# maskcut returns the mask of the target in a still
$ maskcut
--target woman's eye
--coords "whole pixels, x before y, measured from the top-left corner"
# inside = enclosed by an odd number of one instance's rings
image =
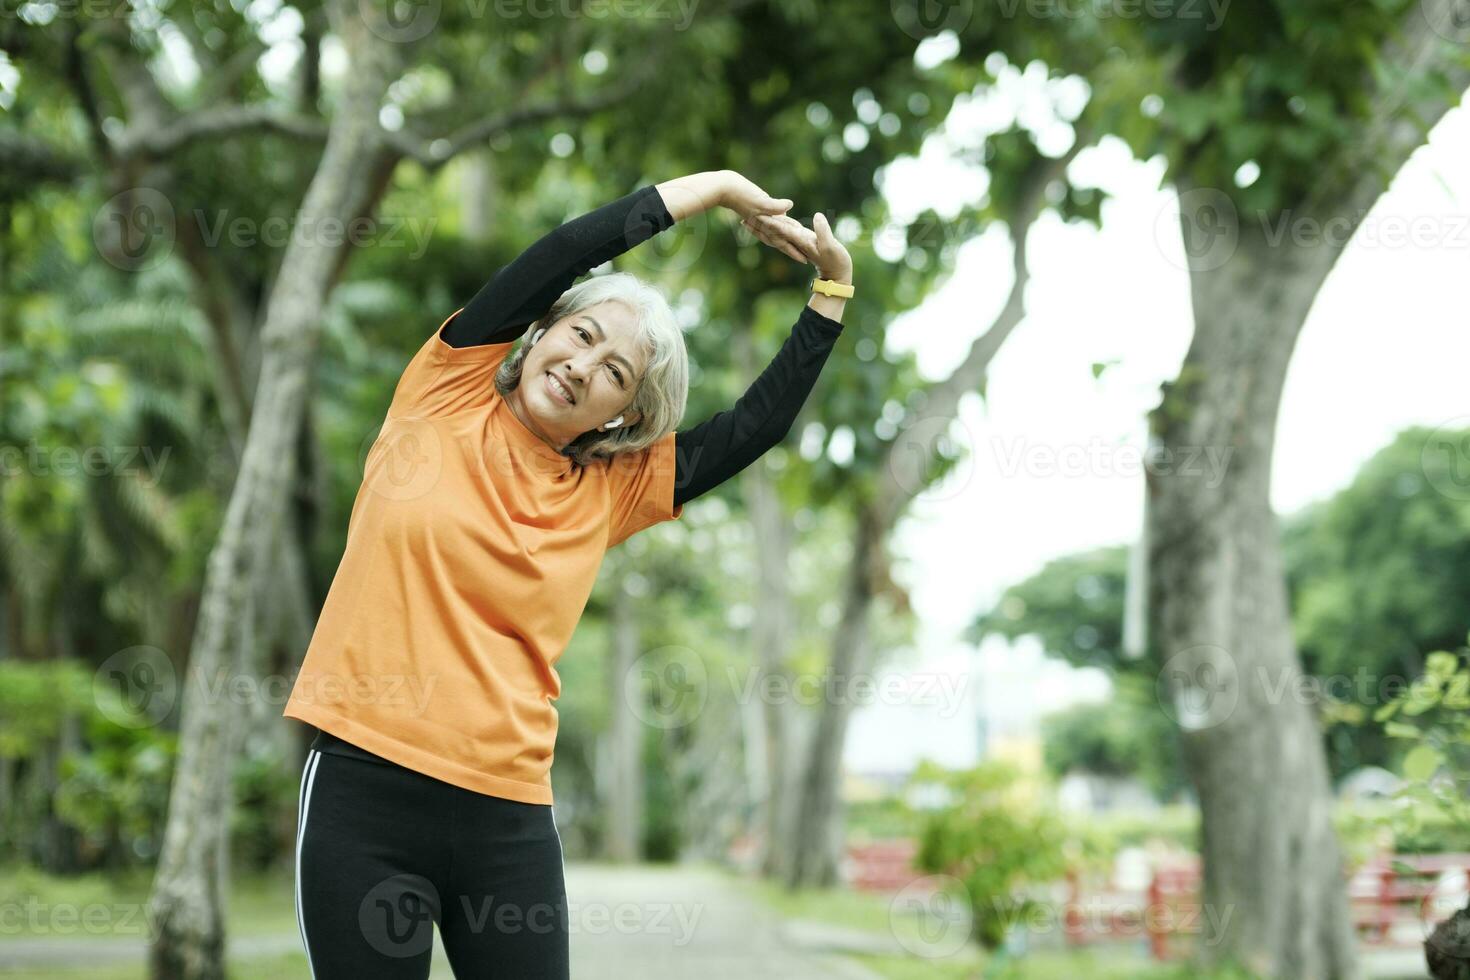
[[[620,385],[622,384],[622,378],[621,374],[617,369],[617,368],[610,365],[610,369],[615,378]]]
[[[586,331],[578,328],[577,332],[585,339],[590,339],[590,335],[588,335]]]

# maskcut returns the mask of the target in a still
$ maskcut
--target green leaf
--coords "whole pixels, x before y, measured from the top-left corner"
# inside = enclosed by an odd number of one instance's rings
[[[1420,679],[1413,684],[1409,692],[1403,707],[1404,713],[1410,715],[1420,715],[1434,707],[1439,703],[1439,681],[1426,677]]]
[[[1439,768],[1443,761],[1443,757],[1437,749],[1427,744],[1421,744],[1412,749],[1405,757],[1403,765],[1404,774],[1409,778],[1418,781],[1428,780]]]
[[[1426,660],[1426,675],[1440,679],[1444,679],[1454,675],[1458,665],[1458,659],[1454,654],[1443,651],[1437,651],[1429,654]]]
[[[1460,673],[1451,678],[1444,695],[1442,703],[1446,708],[1458,710],[1470,709],[1470,673]]]
[[[1411,725],[1397,722],[1389,722],[1385,727],[1385,733],[1390,737],[1418,739],[1423,737],[1420,730]]]
[[[1379,708],[1374,714],[1373,718],[1375,722],[1383,722],[1393,717],[1397,712],[1400,706],[1400,702],[1396,701],[1391,701]]]

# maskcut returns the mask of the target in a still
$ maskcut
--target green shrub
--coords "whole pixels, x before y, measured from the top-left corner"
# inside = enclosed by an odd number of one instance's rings
[[[1427,656],[1424,674],[1375,713],[1375,721],[1383,722],[1386,735],[1414,742],[1400,764],[1407,784],[1397,795],[1414,803],[1437,809],[1453,825],[1462,829],[1470,826],[1470,799],[1466,799],[1470,781],[1470,671],[1460,655],[1441,650]],[[1438,980],[1464,980],[1470,973],[1466,937],[1470,935],[1470,905],[1438,924],[1425,942],[1425,955],[1430,974]],[[1412,834],[1424,828],[1413,819],[1423,811],[1411,805],[1395,812],[1398,831]]]
[[[1470,825],[1470,801],[1466,800],[1470,782],[1470,671],[1454,653],[1439,650],[1426,657],[1425,673],[1376,712],[1373,718],[1383,723],[1386,735],[1415,743],[1403,757],[1401,768],[1407,783],[1400,797],[1439,808],[1451,821],[1462,826]],[[1416,813],[1412,807],[1405,812]]]
[[[998,949],[1004,942],[1008,925],[1022,919],[1035,904],[1023,894],[1027,885],[1053,880],[1064,871],[1063,845],[1064,833],[1060,822],[1040,805],[1033,786],[1024,781],[1016,768],[1002,762],[986,762],[969,770],[949,771],[927,760],[919,766],[910,782],[911,791],[936,791],[946,802],[924,816],[915,863],[923,870],[955,877],[963,888],[970,910],[977,941],[987,949]]]
[[[93,685],[94,669],[80,661],[62,659],[43,662],[0,661],[0,754],[6,761],[7,794],[14,803],[4,811],[0,834],[1,850],[55,871],[118,866],[154,858],[160,836],[172,767],[174,736],[153,726],[123,727],[110,720],[126,713],[108,685]]]

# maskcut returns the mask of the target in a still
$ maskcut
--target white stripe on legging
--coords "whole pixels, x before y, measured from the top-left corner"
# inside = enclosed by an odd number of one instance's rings
[[[298,827],[295,854],[295,897],[297,918],[312,980],[316,977],[306,934],[301,896],[301,862],[306,820],[318,762],[320,758],[320,753],[310,748],[303,772],[298,811]]]

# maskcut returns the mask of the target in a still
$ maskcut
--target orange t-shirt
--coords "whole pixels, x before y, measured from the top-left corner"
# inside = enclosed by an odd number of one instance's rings
[[[640,530],[681,516],[683,506],[674,507],[674,432],[641,451],[579,468],[525,427],[495,389],[492,377],[515,342],[453,349],[440,338],[442,323],[406,366],[368,460],[348,524],[346,546],[284,712],[392,761],[469,790],[529,803],[552,804],[550,772],[558,723],[559,678],[555,667],[585,608],[606,550]]]

